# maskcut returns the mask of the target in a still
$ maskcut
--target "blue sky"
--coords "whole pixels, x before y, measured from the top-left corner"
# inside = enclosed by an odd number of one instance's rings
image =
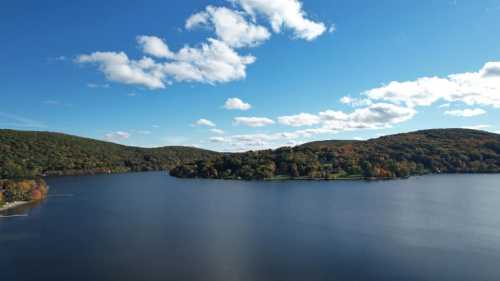
[[[366,139],[382,135],[430,128],[473,127],[496,132],[500,130],[500,0],[467,1],[463,0],[401,1],[322,0],[146,1],[30,1],[21,0],[4,3],[0,12],[0,32],[2,39],[0,50],[0,128],[55,131],[139,146],[192,145],[216,150],[233,151],[274,147],[324,139]]]

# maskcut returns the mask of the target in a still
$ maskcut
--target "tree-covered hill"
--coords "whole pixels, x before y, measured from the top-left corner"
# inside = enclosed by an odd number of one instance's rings
[[[225,179],[356,179],[383,178],[393,178],[432,173],[500,173],[500,135],[481,131],[462,129],[436,129],[383,137],[366,141],[327,141],[310,143],[292,148],[286,147],[275,150],[256,151],[234,154],[222,154],[217,157],[181,165],[170,171],[173,176],[189,178],[195,177]]]
[[[17,178],[30,178],[45,175],[71,175],[136,171],[167,170],[185,162],[207,159],[218,153],[200,149],[187,147],[166,147],[150,149],[124,146],[112,143],[62,134],[58,133],[5,130],[0,130],[0,179]]]

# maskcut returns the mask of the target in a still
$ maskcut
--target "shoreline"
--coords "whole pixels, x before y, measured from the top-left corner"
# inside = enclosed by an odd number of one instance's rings
[[[0,208],[0,212],[2,212],[11,209],[17,208],[17,207],[31,203],[30,201],[17,201],[13,202],[6,203],[1,207]]]

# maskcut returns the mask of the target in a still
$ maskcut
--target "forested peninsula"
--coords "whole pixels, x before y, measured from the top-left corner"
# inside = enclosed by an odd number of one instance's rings
[[[220,154],[212,158],[180,165],[170,171],[170,175],[182,178],[201,178],[257,180],[311,179],[326,180],[349,179],[390,179],[435,173],[500,173],[500,135],[481,131],[465,129],[435,129],[382,137],[365,141],[325,141],[309,143],[295,147],[285,147],[274,150],[254,151],[230,154]]]

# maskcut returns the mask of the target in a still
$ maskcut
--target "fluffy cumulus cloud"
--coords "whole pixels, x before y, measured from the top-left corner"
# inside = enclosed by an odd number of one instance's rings
[[[112,132],[108,133],[104,136],[104,140],[112,142],[119,142],[124,141],[130,138],[130,133],[121,131],[115,131],[117,132]]]
[[[213,26],[215,32],[218,38],[230,46],[235,48],[248,47],[254,47],[269,39],[271,35],[265,27],[247,21],[243,13],[224,7],[220,7],[208,6],[205,11],[194,14],[186,21],[186,29],[193,29],[200,26],[205,26],[209,25]]]
[[[272,1],[240,0],[234,0],[232,8],[208,6],[202,11],[194,14],[188,18],[185,25],[187,30],[193,30],[199,27],[205,27],[214,32],[214,36],[209,37],[201,43],[194,46],[187,45],[179,50],[175,51],[171,50],[165,41],[157,36],[141,35],[136,38],[138,46],[145,56],[139,59],[131,59],[123,52],[95,52],[77,56],[75,62],[82,64],[95,64],[109,81],[146,87],[150,89],[162,89],[175,82],[194,82],[210,84],[224,83],[244,79],[246,75],[247,66],[252,64],[257,60],[254,56],[247,54],[242,54],[236,49],[255,47],[270,39],[271,34],[266,27],[257,23],[257,19],[264,18],[270,21],[272,28],[275,32],[280,32],[283,26],[293,30],[297,37],[307,40],[312,40],[325,33],[325,24],[308,20],[299,0],[276,0]],[[258,13],[265,17],[257,17]]]
[[[486,64],[482,70],[481,73],[483,77],[500,77],[500,62],[490,62]]]
[[[353,128],[370,128],[374,129],[390,127],[391,125],[404,122],[414,117],[417,112],[415,109],[386,103],[376,103],[378,104],[373,104],[365,108],[357,109],[352,113],[348,115],[348,119],[343,122],[353,125]]]
[[[371,105],[373,103],[370,99],[362,98],[364,99],[357,98],[353,98],[349,96],[345,96],[340,99],[340,102],[343,104],[349,105],[353,107],[359,107]]]
[[[213,144],[223,145],[233,151],[242,151],[255,149],[272,148],[287,145],[295,145],[301,143],[305,139],[315,137],[319,135],[330,135],[345,131],[351,131],[363,129],[381,129],[388,128],[411,119],[416,113],[415,109],[387,103],[376,103],[362,108],[358,108],[351,112],[347,112],[332,110],[323,111],[316,114],[304,113],[288,116],[283,116],[278,118],[279,123],[293,128],[303,126],[316,126],[312,128],[265,134],[261,133],[212,137],[210,140]],[[244,124],[250,126],[257,127],[274,124],[274,121],[268,118],[244,117],[236,118],[234,123]]]
[[[475,108],[477,109],[471,109],[457,110],[453,110],[445,111],[444,114],[447,115],[457,117],[471,117],[483,115],[487,113],[486,111],[480,108]]]
[[[158,62],[149,57],[145,57],[139,60],[131,60],[125,53],[105,52],[96,52],[89,55],[81,55],[76,58],[76,63],[93,63],[99,66],[100,71],[104,73],[107,79],[111,81],[144,86],[151,89],[163,89],[174,80],[180,82],[196,82],[212,84],[228,82],[246,78],[246,66],[255,62],[255,56],[241,56],[233,49],[223,42],[215,39],[209,39],[198,47],[185,46],[176,53],[172,53],[162,39],[152,36],[139,36],[138,40],[144,51],[157,57],[170,58],[166,61]]]
[[[278,122],[281,124],[290,126],[294,127],[309,126],[316,125],[320,123],[320,117],[317,116],[312,114],[305,113],[301,113],[297,115],[287,116],[283,116],[278,118]]]
[[[202,118],[202,119],[197,120],[195,123],[196,126],[201,126],[212,127],[216,127],[215,123],[207,119]]]
[[[262,127],[274,124],[275,122],[271,119],[263,117],[235,117],[233,123],[236,125],[242,125],[252,127]]]
[[[245,111],[251,109],[251,105],[249,103],[245,103],[245,102],[238,98],[230,98],[228,99],[227,99],[224,105],[224,108],[228,110],[240,110]]]
[[[369,90],[362,94],[371,100],[391,102],[397,104],[404,104],[409,107],[428,106],[440,101],[449,102],[461,102],[471,106],[474,105],[491,106],[500,109],[500,62],[489,62],[477,72],[471,72],[455,74],[450,75],[444,78],[436,77],[425,77],[412,81],[400,82],[394,81],[382,87]]]
[[[415,109],[387,103],[376,103],[363,108],[359,108],[349,113],[341,111],[329,110],[321,112],[315,115],[313,114],[303,113],[296,115],[279,117],[278,119],[281,124],[287,125],[292,127],[309,126],[320,124],[320,128],[308,130],[313,134],[321,134],[327,132],[341,131],[363,129],[378,129],[391,127],[392,125],[404,122],[412,118],[416,113]]]
[[[108,80],[128,84],[142,85],[152,89],[164,88],[165,86],[163,79],[165,75],[159,68],[159,67],[151,58],[145,58],[138,60],[130,60],[126,54],[122,52],[118,53],[114,52],[96,52],[89,55],[81,55],[77,57],[76,62],[79,63],[91,63],[98,64],[99,68],[105,75]]]
[[[293,31],[296,37],[310,41],[315,39],[324,33],[327,29],[324,23],[314,21],[307,18],[307,14],[303,9],[301,1],[295,0],[275,0],[271,1],[267,0],[230,0],[242,7],[242,9],[255,18],[259,15],[262,15],[268,19],[274,32],[280,32],[284,27]]]
[[[172,77],[177,81],[182,82],[199,82],[213,84],[233,81],[242,79],[246,77],[246,66],[255,62],[255,57],[251,56],[241,56],[233,49],[223,42],[215,39],[208,39],[207,43],[202,44],[200,48],[184,47],[175,55],[175,61],[164,63],[162,70],[167,76]]]
[[[153,36],[147,36],[143,35],[137,37],[137,41],[141,48],[144,53],[155,57],[162,58],[170,58],[174,57],[174,55],[170,50],[166,43],[161,39],[157,37]]]

